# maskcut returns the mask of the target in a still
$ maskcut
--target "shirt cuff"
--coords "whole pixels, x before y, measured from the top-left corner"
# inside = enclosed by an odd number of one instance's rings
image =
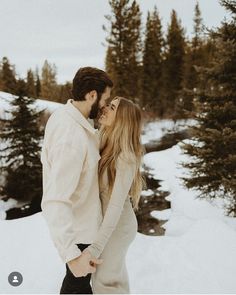
[[[77,245],[72,245],[72,246],[61,253],[61,256],[64,263],[66,263],[80,256],[82,252],[81,251],[78,247]]]
[[[101,256],[101,251],[95,246],[97,245],[92,244],[85,249],[89,250],[90,253],[93,257],[98,258],[99,258],[100,254]]]

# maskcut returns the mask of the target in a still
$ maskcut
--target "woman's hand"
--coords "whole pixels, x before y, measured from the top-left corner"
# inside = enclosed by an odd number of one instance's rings
[[[75,277],[83,277],[87,276],[87,274],[96,272],[96,265],[101,264],[103,260],[94,258],[87,249],[85,249],[80,256],[72,260],[67,263],[70,270]]]

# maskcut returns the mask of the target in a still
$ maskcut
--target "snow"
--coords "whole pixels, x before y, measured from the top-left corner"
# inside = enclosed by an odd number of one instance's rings
[[[65,268],[56,252],[53,244],[50,238],[46,223],[40,213],[38,213],[31,216],[14,220],[5,220],[0,222],[0,231],[2,235],[0,249],[1,273],[0,280],[1,292],[6,293],[18,294],[19,293],[57,293],[58,289],[58,282],[62,281],[65,270]],[[15,271],[20,272],[23,277],[23,282],[20,286],[16,287],[11,286],[8,282],[8,275]]]
[[[8,114],[5,112],[8,111],[11,109],[10,102],[12,100],[17,96],[12,95],[12,94],[0,91],[0,118],[5,119],[3,118],[8,118]],[[37,99],[35,103],[35,107],[39,109],[37,110],[42,110],[44,109],[50,113],[51,113],[59,107],[63,105],[62,104],[50,101],[45,100]]]
[[[167,209],[160,211],[156,210],[152,211],[151,214],[151,215],[159,220],[168,220],[170,217],[171,213],[171,209]]]
[[[236,289],[235,277],[236,265],[235,267],[236,249],[236,232],[219,219],[204,218],[197,221],[187,230],[185,234],[174,236],[163,236],[159,237],[145,236],[138,234],[134,243],[130,246],[128,258],[128,267],[130,280],[133,293],[174,293],[181,294],[185,293],[189,294],[194,293],[235,293]]]
[[[160,211],[154,210],[151,215],[161,220],[168,220],[163,226],[166,230],[165,235],[160,237],[146,236],[138,234],[135,240],[130,247],[127,259],[132,293],[236,293],[236,284],[235,279],[236,267],[235,263],[236,259],[236,219],[224,216],[224,211],[219,201],[210,203],[205,200],[200,200],[196,198],[198,192],[193,190],[186,190],[181,184],[179,177],[186,173],[179,164],[180,161],[187,161],[187,156],[183,154],[179,144],[164,151],[150,153],[145,156],[144,162],[151,170],[156,179],[162,180],[160,189],[169,190],[171,194],[165,198],[171,201],[171,209]]]
[[[226,217],[220,199],[210,203],[205,200],[196,199],[198,192],[184,188],[179,178],[187,172],[178,164],[189,159],[181,152],[180,143],[171,148],[158,152],[146,154],[143,161],[149,168],[155,179],[161,180],[159,189],[168,190],[171,194],[165,198],[171,201],[171,208],[161,211],[153,211],[152,216],[164,220],[169,220],[162,226],[166,229],[165,236],[148,236],[138,233],[129,249],[127,257],[127,265],[132,293],[144,294],[149,293],[163,294],[172,293],[227,293],[236,294],[236,283],[235,279],[236,267],[236,218]],[[0,220],[1,239],[0,250],[0,281],[1,291],[5,293],[58,293],[65,274],[65,266],[60,259],[49,235],[49,230],[40,212],[32,216],[15,220]],[[14,271],[19,271],[23,276],[23,283],[16,288],[8,284],[8,275]],[[156,121],[156,129],[160,128],[160,123]],[[152,193],[149,189],[147,196]],[[157,130],[157,135],[162,132]]]
[[[141,192],[141,195],[146,197],[149,196],[153,195],[154,194],[153,190],[149,189],[147,190],[145,190]]]
[[[15,199],[9,198],[7,202],[6,201],[0,200],[0,220],[2,220],[6,219],[6,211],[7,211],[12,208],[15,208],[17,205],[17,201]]]
[[[172,120],[167,119],[163,120],[155,121],[145,124],[142,136],[142,143],[145,144],[153,140],[159,140],[159,139],[170,131],[174,132],[181,131],[187,128],[187,126],[191,126],[197,123],[195,122],[197,121],[190,119],[182,120],[178,120],[175,122]]]

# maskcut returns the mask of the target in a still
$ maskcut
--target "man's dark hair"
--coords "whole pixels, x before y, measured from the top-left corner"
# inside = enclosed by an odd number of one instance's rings
[[[113,83],[107,73],[102,70],[92,67],[83,67],[78,70],[73,80],[72,92],[73,98],[74,100],[78,101],[85,100],[85,95],[89,92],[93,90],[96,90],[98,94],[98,100],[100,99],[103,92],[105,91],[106,87],[113,87]]]

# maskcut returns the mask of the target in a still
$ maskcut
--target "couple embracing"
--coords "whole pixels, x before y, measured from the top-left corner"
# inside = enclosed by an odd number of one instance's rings
[[[67,103],[52,113],[46,125],[41,156],[41,160],[43,167],[43,195],[41,205],[43,215],[47,223],[52,240],[66,268],[66,273],[60,289],[60,294],[93,294],[130,293],[129,278],[125,262],[127,251],[137,232],[137,220],[134,212],[137,208],[142,188],[142,179],[140,169],[143,153],[141,142],[142,117],[140,107],[132,101],[122,97],[109,98],[113,84],[107,73],[99,69],[90,67],[79,68],[73,80],[72,89],[73,99],[68,99]],[[95,129],[91,119],[98,120],[99,129]]]

